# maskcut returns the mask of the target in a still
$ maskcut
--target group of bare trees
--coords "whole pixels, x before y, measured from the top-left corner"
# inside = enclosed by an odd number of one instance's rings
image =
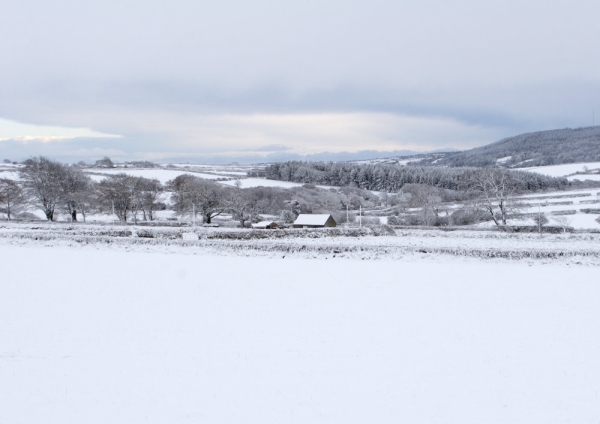
[[[179,176],[163,186],[159,180],[133,176],[122,173],[106,177],[99,182],[95,182],[77,166],[66,165],[41,156],[27,160],[19,171],[20,179],[16,181],[8,179],[0,179],[0,211],[5,213],[9,220],[26,207],[33,207],[42,211],[48,221],[54,221],[59,213],[68,215],[73,222],[83,217],[83,222],[89,212],[113,214],[122,222],[132,221],[136,224],[140,218],[146,221],[154,221],[156,211],[166,208],[165,201],[169,191],[172,197],[173,208],[180,217],[201,218],[204,223],[210,224],[213,218],[224,213],[228,213],[243,226],[256,217],[260,206],[256,193],[242,190],[239,185],[235,187],[225,187],[212,181],[185,174]]]
[[[58,213],[67,214],[72,221],[77,221],[79,216],[85,221],[86,215],[91,212],[115,213],[121,221],[125,222],[131,217],[135,222],[141,213],[144,220],[153,220],[155,211],[160,205],[160,197],[163,190],[162,184],[157,180],[120,174],[105,179],[97,184],[77,166],[68,166],[41,156],[26,160],[19,172],[20,180],[0,179],[0,191],[1,211],[6,213],[8,220],[27,206],[41,210],[49,221],[54,221]]]
[[[156,179],[149,179],[142,177],[136,177],[125,174],[118,174],[102,180],[95,185],[95,202],[97,210],[106,213],[113,213],[123,222],[127,222],[129,218],[133,219],[134,223],[137,223],[138,217],[141,213],[143,221],[154,221],[156,209],[157,210],[162,208],[162,194],[164,189],[161,183]]]
[[[506,226],[510,219],[518,218],[524,209],[520,197],[521,191],[518,175],[495,168],[484,168],[470,176],[469,183],[466,190],[458,191],[440,188],[422,184],[406,184],[400,191],[401,197],[400,202],[405,208],[412,208],[413,212],[399,218],[395,218],[388,222],[410,225],[436,226],[443,225],[467,225],[489,220],[500,226]],[[414,213],[414,208],[418,208],[418,213]],[[457,204],[463,205],[457,208]]]

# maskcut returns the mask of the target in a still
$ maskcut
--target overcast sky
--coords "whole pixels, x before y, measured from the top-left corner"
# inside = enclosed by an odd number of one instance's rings
[[[592,125],[594,107],[600,122],[600,1],[509,0],[495,1],[310,1],[110,1],[19,1],[3,3],[0,26],[0,155],[17,161],[38,153],[64,160],[94,160],[105,155],[120,159],[217,161],[327,152],[415,150],[424,151],[450,147],[464,150],[524,132]]]

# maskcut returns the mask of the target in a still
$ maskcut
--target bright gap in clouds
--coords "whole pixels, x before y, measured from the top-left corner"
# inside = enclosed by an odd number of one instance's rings
[[[18,124],[0,119],[0,139],[12,139],[10,145],[5,142],[5,154],[15,158],[44,154],[70,161],[97,159],[100,152],[110,152],[111,157],[118,160],[145,159],[159,161],[188,160],[211,163],[215,161],[272,161],[298,159],[305,155],[328,154],[366,152],[391,152],[402,151],[423,152],[441,149],[467,149],[499,140],[506,135],[504,128],[471,124],[447,117],[417,116],[378,112],[369,112],[220,114],[177,113],[161,111],[135,111],[125,114],[115,111],[104,115],[102,121],[104,133],[82,128],[44,127]],[[63,143],[49,143],[54,140],[63,140]]]
[[[20,123],[0,118],[0,141],[4,140],[33,141],[48,142],[79,138],[118,138],[122,136],[113,134],[108,134],[92,130],[88,128],[72,128],[57,126],[40,125]]]
[[[281,151],[302,155],[326,152],[354,152],[366,150],[388,151],[401,150],[428,151],[443,148],[454,148],[465,149],[496,141],[504,136],[505,129],[464,123],[451,118],[401,115],[389,113],[339,113],[246,114],[197,115],[193,114],[157,114],[150,117],[145,114],[138,115],[130,122],[132,134],[145,130],[149,135],[159,131],[171,135],[171,149],[182,152],[214,154],[236,154]]]

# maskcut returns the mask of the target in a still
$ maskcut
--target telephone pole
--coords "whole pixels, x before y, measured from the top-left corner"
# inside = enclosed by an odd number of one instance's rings
[[[362,227],[362,205],[360,205],[359,208],[359,227]]]

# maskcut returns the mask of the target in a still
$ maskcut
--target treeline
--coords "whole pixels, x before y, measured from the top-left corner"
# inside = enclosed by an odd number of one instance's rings
[[[475,184],[483,170],[475,168],[453,168],[422,166],[408,166],[377,164],[366,164],[291,161],[272,164],[266,167],[265,175],[268,179],[344,187],[349,186],[368,190],[389,192],[393,193],[399,191],[407,184],[421,184],[444,189],[461,191],[468,190]],[[522,192],[552,189],[560,189],[570,184],[566,178],[555,178],[533,173],[518,171],[502,170],[498,172],[510,173],[511,180],[515,182],[515,189]]]

